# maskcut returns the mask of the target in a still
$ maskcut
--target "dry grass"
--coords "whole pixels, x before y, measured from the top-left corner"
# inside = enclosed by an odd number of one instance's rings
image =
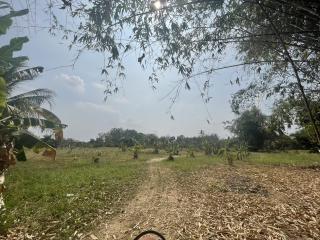
[[[181,213],[185,216],[185,220],[181,225],[180,233],[175,235],[180,235],[180,239],[320,239],[320,171],[279,167],[267,167],[243,166],[236,168],[228,168],[224,166],[217,166],[205,171],[178,175],[179,188],[184,202],[188,202]]]
[[[201,158],[195,168],[197,159],[192,160],[181,158],[173,162],[150,163],[148,176],[135,197],[124,209],[123,212],[110,221],[106,220],[92,233],[100,239],[132,239],[140,232],[147,229],[155,229],[162,233],[168,240],[203,239],[260,239],[320,239],[320,171],[312,168],[269,166],[256,165],[241,163],[237,163],[236,167],[228,167],[217,160]]]

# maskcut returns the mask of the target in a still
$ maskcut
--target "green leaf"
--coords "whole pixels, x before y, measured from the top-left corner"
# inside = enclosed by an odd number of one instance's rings
[[[10,14],[11,17],[17,17],[25,15],[29,13],[29,10],[27,9],[22,9],[24,10],[15,11],[11,11]]]
[[[13,52],[18,51],[20,51],[22,48],[23,44],[29,41],[27,37],[17,37],[10,40],[10,44],[8,45],[6,45],[0,48],[0,60],[4,62],[9,61],[13,58]]]
[[[6,34],[6,33],[8,29],[12,24],[12,22],[11,18],[7,15],[8,16],[4,16],[0,17],[0,35]]]
[[[28,37],[17,37],[10,40],[10,50],[13,51],[20,51],[22,48],[23,44],[29,41]]]
[[[8,29],[12,24],[12,19],[10,18],[21,16],[28,14],[29,10],[27,9],[23,9],[25,10],[16,11],[12,11],[8,14],[0,17],[0,35],[6,34],[6,33]],[[0,1],[0,9],[9,8],[10,8],[10,5],[4,2]]]
[[[21,141],[16,141],[15,144],[15,150],[14,148],[15,154],[15,158],[16,156],[17,161],[25,161],[27,160],[26,155],[24,150],[23,145]]]
[[[43,156],[47,156],[53,158],[55,158],[56,150],[51,146],[43,141],[33,134],[26,130],[19,130],[15,132],[14,131],[13,136],[15,136],[16,141],[21,152],[21,147],[22,148],[25,147],[31,149],[36,153],[38,153],[43,152]],[[23,159],[23,154],[21,153],[21,159]]]

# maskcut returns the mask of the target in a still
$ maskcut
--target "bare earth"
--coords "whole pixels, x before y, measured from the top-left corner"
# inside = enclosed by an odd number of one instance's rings
[[[137,194],[128,204],[120,214],[102,224],[93,232],[87,235],[86,239],[122,239],[129,240],[134,238],[141,231],[151,229],[161,232],[168,240],[187,239],[288,239],[320,239],[320,170],[282,167],[245,166],[232,168],[222,165],[190,173],[174,172],[160,163],[163,159],[151,159],[148,164],[148,172],[142,185]]]
[[[170,234],[169,228],[170,226],[174,232],[175,227],[170,225],[171,223],[165,219],[180,218],[182,217],[177,214],[176,210],[182,206],[179,194],[177,191],[177,187],[174,182],[171,184],[164,184],[163,179],[167,174],[169,170],[161,167],[154,163],[164,160],[166,158],[157,158],[149,161],[149,169],[144,183],[140,188],[137,195],[135,197],[125,208],[121,214],[109,222],[105,223],[99,231],[93,234],[99,239],[131,239],[140,232],[145,229],[152,229],[160,231],[166,228],[166,235]]]

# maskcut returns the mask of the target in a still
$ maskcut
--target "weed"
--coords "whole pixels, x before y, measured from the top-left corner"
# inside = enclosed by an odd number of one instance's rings
[[[167,159],[167,160],[172,161],[174,160],[174,158],[172,154],[169,154],[168,158]]]
[[[93,162],[94,163],[96,164],[99,163],[100,158],[98,157],[94,157],[92,158]]]

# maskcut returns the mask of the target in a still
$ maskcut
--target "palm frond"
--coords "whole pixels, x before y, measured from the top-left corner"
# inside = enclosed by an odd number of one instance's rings
[[[61,124],[58,124],[54,122],[45,119],[35,118],[22,118],[24,119],[20,119],[21,123],[20,125],[27,129],[30,127],[38,127],[42,129],[40,130],[53,129],[60,128],[61,126]]]
[[[67,125],[53,121],[47,120],[48,119],[34,118],[29,117],[27,118],[20,119],[20,123],[18,125],[24,127],[22,128],[27,129],[31,127],[35,128],[39,128],[43,131],[49,130],[54,134],[55,138],[57,141],[61,141],[63,138],[63,129],[67,127]]]
[[[35,113],[39,116],[47,120],[57,123],[57,124],[61,124],[61,121],[55,114],[48,110],[41,107],[35,107],[33,108]]]
[[[55,128],[52,129],[55,137],[55,139],[57,142],[61,142],[63,138],[63,131],[67,126],[66,124],[62,124],[60,119],[54,114],[50,111],[46,109],[39,107],[34,110],[42,117],[42,118],[52,122],[55,124]]]
[[[24,81],[33,80],[41,73],[42,73],[44,68],[40,66],[36,67],[21,70],[17,70],[17,68],[11,68],[6,74],[5,79],[7,79],[7,89],[8,93],[11,93],[17,85],[18,85],[24,82]]]
[[[34,107],[39,107],[45,103],[48,103],[51,107],[53,100],[53,98],[55,94],[54,92],[48,89],[36,89],[31,91],[24,93],[8,98],[7,103],[7,104],[16,108],[20,111],[25,113],[32,112]]]

